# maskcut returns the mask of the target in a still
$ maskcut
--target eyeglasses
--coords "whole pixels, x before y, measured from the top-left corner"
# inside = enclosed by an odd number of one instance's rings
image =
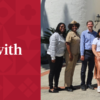
[[[60,26],[61,28],[65,28],[66,29],[64,26]]]

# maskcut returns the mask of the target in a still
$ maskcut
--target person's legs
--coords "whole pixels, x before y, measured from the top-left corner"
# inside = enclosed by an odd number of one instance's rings
[[[97,92],[100,92],[100,78],[97,78]]]
[[[66,59],[66,63],[65,76],[65,87],[70,87],[71,85],[71,75],[73,67],[73,65],[74,57],[72,61],[69,61],[69,59]],[[68,56],[70,55],[66,55],[66,58],[70,57]]]
[[[97,79],[97,86],[100,86],[100,79]]]
[[[52,64],[50,55],[48,55],[48,59],[50,67],[49,79],[49,83],[50,89],[53,89],[53,81],[55,70],[55,63],[53,63]]]
[[[91,83],[93,76],[93,71],[95,62],[94,61],[94,56],[92,56],[89,58],[88,65],[88,76],[87,81],[87,85],[91,85]]]
[[[71,74],[71,84],[72,86],[74,72],[76,63],[77,63],[78,57],[78,55],[74,56],[73,55],[74,61],[73,62],[73,66]]]
[[[56,61],[55,68],[56,66],[55,71],[55,87],[58,88],[59,77],[60,75],[61,70],[63,63],[63,57],[56,57]]]
[[[88,55],[85,55],[84,60],[85,61],[82,61],[81,74],[81,85],[85,85],[85,76],[87,65],[88,59]]]

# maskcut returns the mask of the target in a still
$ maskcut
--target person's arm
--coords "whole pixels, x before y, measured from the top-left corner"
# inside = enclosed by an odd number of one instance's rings
[[[100,56],[98,54],[97,56],[96,49],[96,45],[92,44],[92,50],[95,56],[96,56],[98,61],[100,61]]]
[[[98,56],[96,52],[96,45],[93,44],[92,46],[92,50],[95,56],[97,57]]]
[[[73,59],[73,58],[70,48],[70,43],[68,42],[66,42],[66,47],[69,54],[69,60],[72,61]]]
[[[55,62],[55,58],[56,46],[57,42],[56,33],[55,33],[51,36],[50,41],[50,45],[51,49],[50,47],[51,51],[51,60],[54,64]]]
[[[84,33],[82,31],[80,42],[80,48],[81,58],[80,58],[83,62],[84,60],[84,54],[85,44],[85,40]]]
[[[70,48],[71,40],[71,35],[72,37],[71,33],[68,33],[67,37],[66,38],[66,46],[69,56],[69,60],[72,61],[73,60],[73,56],[71,52],[71,46]]]
[[[98,57],[97,53],[96,52],[97,45],[98,41],[97,38],[95,38],[92,43],[92,50],[95,56]]]

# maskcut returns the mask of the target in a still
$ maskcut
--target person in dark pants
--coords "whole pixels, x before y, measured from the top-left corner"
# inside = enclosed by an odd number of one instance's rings
[[[58,86],[59,78],[61,70],[63,63],[63,56],[65,52],[65,39],[66,31],[66,27],[64,23],[59,23],[54,34],[51,35],[49,45],[47,52],[49,64],[50,66],[49,81],[49,88],[50,86],[49,92],[54,93],[58,93],[60,89]],[[54,80],[55,85],[53,89],[53,78]]]
[[[48,56],[50,67],[49,81],[49,85],[52,90],[53,86],[53,80],[52,82],[54,75],[55,77],[54,81],[55,79],[55,87],[58,87],[58,82],[60,74],[61,69],[63,62],[63,57],[56,57],[56,62],[54,63],[51,62],[51,58],[49,54]]]
[[[81,54],[81,58],[80,58],[82,62],[81,73],[81,89],[85,91],[86,89],[86,87],[91,89],[94,90],[94,88],[91,84],[93,76],[93,71],[95,62],[94,64],[94,55],[92,51],[92,44],[93,40],[96,36],[97,34],[93,29],[93,21],[89,20],[91,21],[89,21],[85,24],[87,24],[87,27],[88,29],[82,32],[81,36],[80,49]],[[88,64],[88,74],[87,81],[85,84],[85,75],[87,66]]]

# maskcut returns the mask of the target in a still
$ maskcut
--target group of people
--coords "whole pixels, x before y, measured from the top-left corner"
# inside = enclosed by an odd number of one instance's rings
[[[49,42],[49,46],[47,52],[48,59],[50,67],[49,80],[49,88],[50,86],[49,92],[52,93],[57,93],[62,89],[58,87],[59,80],[60,74],[62,67],[63,63],[63,59],[64,55],[65,57],[66,64],[64,81],[65,85],[65,90],[71,92],[76,89],[72,86],[73,81],[73,77],[75,66],[77,62],[80,59],[82,61],[81,72],[81,86],[80,86],[83,91],[84,91],[88,88],[94,90],[94,88],[92,85],[92,81],[93,75],[97,82],[97,92],[100,92],[100,30],[98,30],[98,33],[93,30],[94,23],[92,23],[94,22],[90,20],[86,22],[87,30],[83,31],[80,36],[77,31],[79,29],[80,25],[80,24],[75,21],[73,21],[68,25],[69,31],[66,37],[66,25],[63,23],[59,23],[56,29],[54,34],[51,35]],[[87,80],[85,83],[85,76],[87,65],[88,67],[88,73]],[[93,68],[94,70],[94,76],[93,73]],[[54,81],[54,87],[53,84],[53,79]],[[94,68],[95,66],[95,70]]]

